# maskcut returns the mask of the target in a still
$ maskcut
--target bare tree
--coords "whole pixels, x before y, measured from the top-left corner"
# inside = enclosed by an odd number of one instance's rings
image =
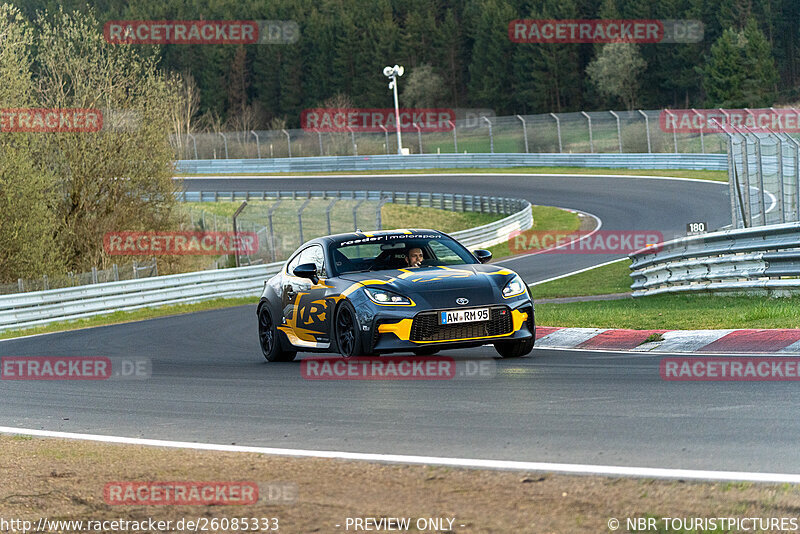
[[[150,231],[169,229],[175,222],[174,150],[169,141],[173,114],[180,101],[179,91],[159,69],[155,56],[142,56],[135,47],[107,43],[98,27],[102,27],[92,14],[61,12],[45,13],[38,18],[38,62],[40,69],[39,100],[44,107],[114,110],[137,117],[134,126],[117,130],[106,126],[100,131],[65,133],[43,136],[47,161],[60,189],[57,210],[59,225],[56,241],[66,254],[69,267],[78,270],[87,270],[93,266],[110,263],[103,250],[103,235],[113,231]]]
[[[586,70],[592,82],[600,92],[610,97],[619,99],[629,111],[635,108],[640,82],[640,75],[647,65],[636,45],[631,43],[610,43],[604,45],[597,57],[588,65]]]

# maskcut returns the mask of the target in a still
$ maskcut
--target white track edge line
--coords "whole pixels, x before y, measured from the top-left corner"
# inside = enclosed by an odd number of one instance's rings
[[[444,465],[457,467],[541,471],[569,474],[626,476],[656,478],[674,478],[698,480],[719,480],[788,483],[800,484],[800,474],[766,473],[683,469],[614,466],[476,459],[387,454],[291,449],[196,443],[138,438],[133,438],[41,430],[19,428],[0,426],[0,433],[92,441],[99,442],[227,452],[237,452],[299,457],[306,457],[430,465]]]
[[[630,258],[626,256],[612,260],[596,265],[584,268],[564,274],[558,276],[543,280],[531,283],[529,286],[534,286],[567,277],[573,275],[578,274],[597,268],[605,266],[625,260]]]
[[[589,238],[602,228],[602,220],[597,216],[591,213],[574,209],[555,206],[545,206],[581,214],[595,219],[597,226],[587,234],[571,240],[561,245],[518,255],[498,260],[496,264],[502,264],[505,262],[515,261],[520,259],[545,253],[552,253],[552,251],[566,247]]]

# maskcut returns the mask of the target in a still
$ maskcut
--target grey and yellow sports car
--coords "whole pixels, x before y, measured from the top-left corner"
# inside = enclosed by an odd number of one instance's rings
[[[470,251],[444,233],[433,230],[394,230],[339,234],[314,239],[302,245],[289,259],[279,273],[267,281],[257,309],[259,338],[262,353],[268,361],[292,361],[298,351],[339,353],[346,357],[399,352],[412,352],[418,355],[429,355],[444,349],[463,348],[492,343],[502,357],[520,357],[532,351],[535,337],[534,306],[528,287],[519,275],[508,269],[487,264],[492,254],[485,250]]]

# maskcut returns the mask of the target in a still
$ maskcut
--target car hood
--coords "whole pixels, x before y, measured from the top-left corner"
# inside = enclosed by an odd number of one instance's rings
[[[477,264],[439,267],[426,267],[344,274],[339,277],[366,286],[383,287],[416,300],[422,297],[430,301],[436,301],[435,306],[444,305],[443,298],[448,302],[453,296],[453,302],[449,305],[456,306],[454,299],[462,297],[469,298],[471,304],[483,304],[496,302],[504,285],[516,273],[507,269],[491,265]]]

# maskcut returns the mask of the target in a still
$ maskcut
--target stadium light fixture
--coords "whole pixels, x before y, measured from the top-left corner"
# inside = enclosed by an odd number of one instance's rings
[[[393,90],[395,113],[398,147],[398,154],[402,156],[402,143],[399,108],[397,88],[397,78],[403,75],[404,71],[404,66],[395,65],[392,67],[387,65],[383,70],[383,74],[391,80],[388,86],[390,90]]]

